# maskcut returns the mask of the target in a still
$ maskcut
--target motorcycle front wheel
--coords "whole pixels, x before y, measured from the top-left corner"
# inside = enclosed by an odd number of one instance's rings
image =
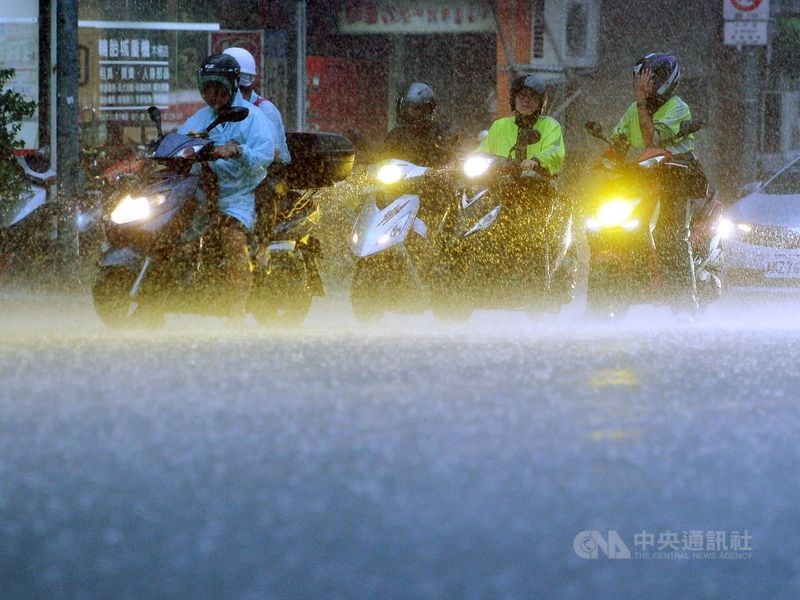
[[[255,274],[250,301],[250,310],[259,324],[265,327],[282,328],[295,327],[302,323],[310,309],[312,298],[312,293],[308,285],[306,268],[302,258],[298,256],[289,257],[273,257],[267,270]]]
[[[391,275],[397,267],[389,257],[373,256],[358,259],[354,266],[351,288],[351,305],[354,315],[359,322],[366,323],[373,323],[378,320],[384,315],[386,308],[385,294],[387,287],[391,285]]]
[[[621,320],[627,313],[631,303],[624,299],[625,293],[620,281],[620,274],[614,270],[601,267],[590,262],[587,291],[587,312],[589,317],[600,320]]]
[[[110,327],[117,329],[129,328],[135,325],[134,315],[138,305],[129,295],[137,277],[137,273],[122,267],[103,267],[97,271],[92,288],[92,298],[96,313],[103,323]]]

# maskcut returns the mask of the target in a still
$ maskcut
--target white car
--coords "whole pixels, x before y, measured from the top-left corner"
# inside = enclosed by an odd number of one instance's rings
[[[756,186],[753,191],[727,208],[717,228],[723,239],[724,267],[724,280],[727,291],[773,292],[778,291],[800,291],[800,155],[770,178]]]

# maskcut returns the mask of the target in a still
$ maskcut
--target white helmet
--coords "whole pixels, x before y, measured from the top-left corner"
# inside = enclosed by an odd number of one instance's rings
[[[224,54],[229,55],[236,59],[240,66],[240,78],[239,85],[243,87],[251,87],[256,74],[256,65],[253,55],[245,49],[237,47],[233,47],[223,51]]]

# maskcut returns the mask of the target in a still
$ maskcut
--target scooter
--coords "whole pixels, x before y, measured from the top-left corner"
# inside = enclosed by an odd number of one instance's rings
[[[521,160],[487,154],[472,154],[463,160],[460,175],[455,182],[457,203],[451,206],[443,221],[443,257],[436,276],[432,278],[432,303],[434,312],[442,319],[466,319],[474,309],[485,308],[525,309],[531,314],[556,313],[573,298],[574,280],[577,263],[572,242],[572,210],[570,201],[555,190],[552,177],[544,169],[522,170]],[[529,138],[517,141],[523,157],[525,148],[539,139],[536,130],[523,131]]]
[[[214,215],[203,209],[197,199],[197,192],[203,178],[203,163],[211,159],[212,144],[206,134],[221,123],[241,121],[249,114],[246,107],[235,107],[223,112],[200,135],[162,134],[159,108],[151,107],[147,111],[157,126],[158,138],[151,143],[152,159],[161,169],[154,171],[152,183],[137,194],[129,194],[118,201],[106,220],[106,233],[110,246],[99,261],[92,292],[96,313],[105,323],[113,327],[159,324],[165,312],[186,312],[222,316],[228,308],[218,284],[218,268],[212,256],[208,222]],[[293,326],[302,321],[310,307],[312,296],[319,283],[309,279],[309,263],[315,261],[319,251],[311,233],[318,217],[313,197],[317,189],[344,179],[352,168],[354,156],[349,142],[339,134],[289,134],[288,143],[294,159],[287,180],[294,190],[285,197],[264,260],[253,261],[254,277],[247,309],[263,326]]]
[[[363,322],[372,322],[388,311],[420,313],[428,308],[428,279],[436,256],[431,241],[431,227],[437,227],[438,223],[426,223],[420,214],[422,204],[432,200],[425,192],[433,190],[435,170],[397,159],[389,159],[368,167],[367,174],[371,181],[364,194],[364,203],[351,232],[350,245],[355,261],[351,289],[352,309],[357,319]]]
[[[600,179],[589,200],[589,214],[585,226],[590,253],[587,298],[587,307],[590,315],[603,318],[618,318],[624,316],[631,304],[648,303],[674,305],[675,299],[670,297],[656,248],[654,232],[658,225],[664,191],[671,186],[679,185],[690,166],[674,158],[669,151],[661,149],[647,149],[632,162],[626,163],[615,142],[607,138],[597,123],[589,122],[584,126],[591,135],[607,143],[610,149],[594,167],[600,174]],[[700,308],[704,308],[720,297],[722,289],[722,251],[715,225],[720,220],[723,209],[717,194],[705,183],[700,190],[697,183],[685,191],[687,198],[694,198],[687,206],[686,222],[690,232],[696,297]],[[697,121],[688,121],[681,124],[680,137],[699,131],[703,124]]]

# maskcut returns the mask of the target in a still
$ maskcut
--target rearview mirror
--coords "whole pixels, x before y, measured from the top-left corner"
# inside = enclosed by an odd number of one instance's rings
[[[161,137],[163,135],[162,130],[161,117],[161,113],[159,108],[155,106],[150,106],[147,110],[150,119],[155,123],[157,130],[158,137]]]
[[[739,196],[742,197],[746,196],[756,191],[760,187],[761,183],[760,181],[753,181],[744,184],[740,186],[739,191]]]
[[[601,125],[596,122],[592,121],[587,121],[584,126],[588,133],[589,133],[594,137],[605,140],[605,136]]]
[[[703,122],[700,120],[691,119],[693,120],[683,121],[680,125],[679,131],[681,136],[684,137],[696,132],[700,130],[703,126]]]
[[[213,128],[222,123],[235,122],[239,122],[247,118],[249,111],[248,107],[236,106],[222,111],[214,121],[206,127],[206,132],[210,132]]]

